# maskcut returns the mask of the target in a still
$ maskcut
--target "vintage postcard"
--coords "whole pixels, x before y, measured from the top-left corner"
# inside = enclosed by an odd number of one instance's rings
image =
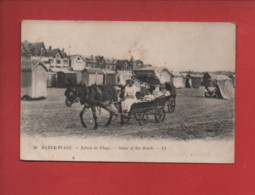
[[[98,21],[52,21],[26,20],[22,22],[21,43],[21,98],[20,133],[20,160],[49,161],[135,162],[224,163],[234,163],[235,115],[235,53],[236,25],[232,23],[192,22],[132,22]]]

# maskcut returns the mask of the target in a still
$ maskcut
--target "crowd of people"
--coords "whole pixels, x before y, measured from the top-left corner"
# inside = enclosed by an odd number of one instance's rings
[[[164,84],[159,84],[155,86],[155,89],[146,89],[144,94],[143,95],[138,97],[139,92],[140,94],[140,89],[136,86],[134,84],[134,80],[130,79],[128,79],[127,81],[126,79],[126,84],[124,94],[121,100],[122,113],[123,112],[129,112],[132,105],[133,104],[142,101],[151,101],[158,97],[163,96],[167,96],[171,95],[169,90],[166,90],[166,88]],[[120,94],[120,90],[118,90],[119,92],[119,96]]]

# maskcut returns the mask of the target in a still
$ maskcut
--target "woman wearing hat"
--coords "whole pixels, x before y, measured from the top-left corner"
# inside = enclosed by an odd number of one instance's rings
[[[137,102],[136,94],[139,90],[138,89],[134,84],[134,80],[130,79],[128,79],[127,81],[126,79],[127,86],[126,84],[124,96],[122,103],[122,111],[125,112],[129,112],[131,107],[133,103]]]

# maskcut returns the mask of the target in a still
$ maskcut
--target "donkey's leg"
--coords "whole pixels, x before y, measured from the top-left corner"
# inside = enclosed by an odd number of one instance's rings
[[[95,106],[91,106],[92,111],[95,124],[94,129],[97,129],[98,125],[97,120],[96,110]]]
[[[124,116],[125,115],[121,114],[121,125],[124,125]]]
[[[88,128],[87,127],[83,119],[83,115],[85,110],[85,105],[80,113],[80,117],[81,123],[82,124],[84,128]]]
[[[112,112],[109,112],[110,114],[108,121],[106,124],[107,127],[110,125],[112,120],[113,114]]]

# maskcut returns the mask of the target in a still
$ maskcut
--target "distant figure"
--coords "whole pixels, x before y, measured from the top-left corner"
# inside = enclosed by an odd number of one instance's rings
[[[136,94],[139,90],[138,89],[134,84],[134,80],[130,79],[128,79],[127,81],[126,79],[127,86],[125,88],[124,97],[122,103],[122,112],[129,112],[132,105],[132,104],[137,102]]]

